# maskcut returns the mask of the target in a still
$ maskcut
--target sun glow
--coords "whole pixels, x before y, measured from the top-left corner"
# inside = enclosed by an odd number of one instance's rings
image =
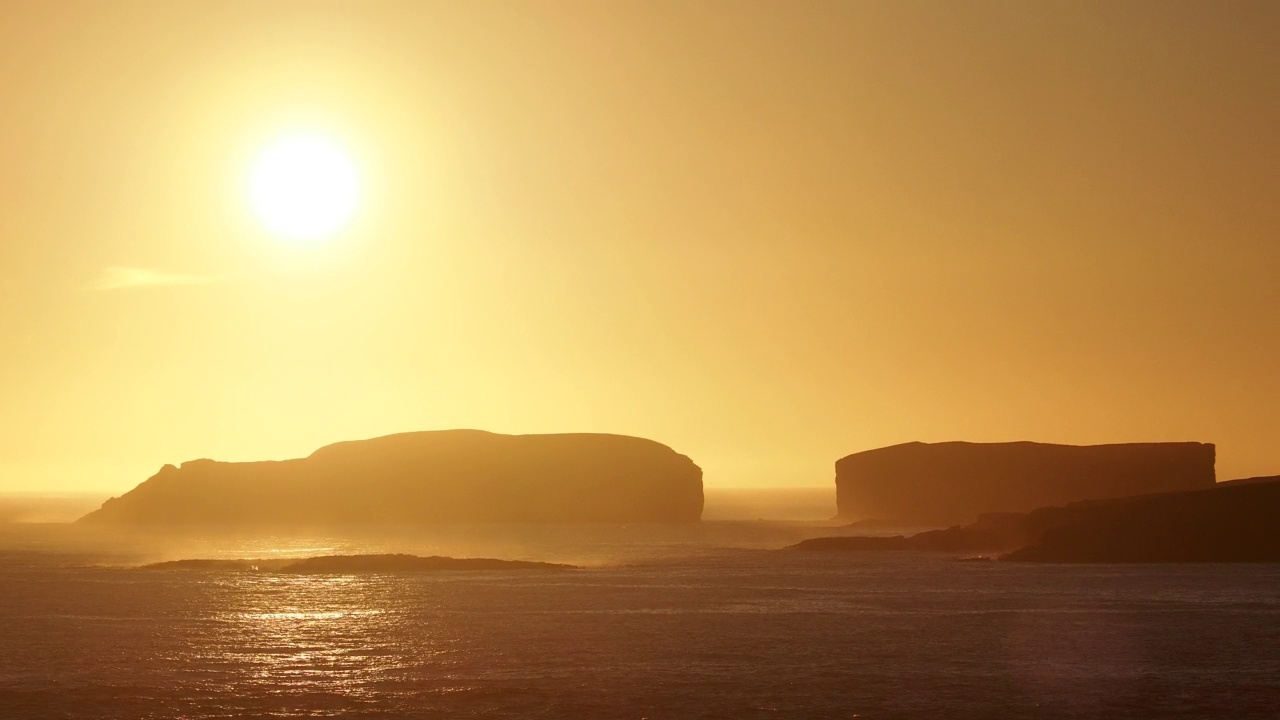
[[[300,242],[311,242],[330,237],[348,224],[356,211],[359,198],[359,174],[355,165],[343,148],[321,135],[300,134],[286,137],[272,144],[258,158],[252,169],[249,181],[249,199],[258,218],[267,229],[283,239]]]

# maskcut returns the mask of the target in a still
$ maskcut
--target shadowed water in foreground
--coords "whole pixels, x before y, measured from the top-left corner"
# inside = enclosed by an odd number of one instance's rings
[[[84,564],[72,538],[102,538],[71,533],[59,547],[49,531],[5,534],[0,547],[0,708],[14,718],[406,717],[411,718],[849,718],[1275,718],[1280,684],[1280,565],[1062,565],[955,562],[951,556],[911,552],[838,554],[766,551],[830,529],[754,523],[710,523],[705,527],[548,527],[545,539],[525,541],[518,557],[613,558],[575,571],[351,572],[303,574],[266,570],[156,571]],[[330,535],[292,538],[280,556],[337,552],[370,555],[463,547],[484,530],[462,527],[454,541],[444,535],[352,540]],[[270,557],[258,537],[233,546],[223,537],[217,559]],[[215,547],[194,538],[190,547]]]

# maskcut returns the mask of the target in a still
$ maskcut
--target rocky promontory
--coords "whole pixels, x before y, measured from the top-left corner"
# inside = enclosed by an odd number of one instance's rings
[[[792,550],[838,552],[883,550],[967,553],[1006,553],[1001,559],[1019,561],[1120,563],[1125,562],[1280,562],[1280,536],[1274,521],[1280,514],[1280,478],[1246,483],[1222,483],[1209,489],[1074,503],[1059,507],[1040,508],[1029,513],[987,513],[970,525],[919,533],[908,537],[826,537],[807,540],[788,548]]]
[[[1275,523],[1280,514],[1280,482],[1257,482],[1227,485],[1206,490],[1073,505],[1041,511],[1042,517],[1028,517],[1030,525],[1039,529],[1033,542],[1002,557],[1007,560],[1046,562],[1099,563],[1218,562],[1280,562],[1280,532]]]
[[[1213,487],[1215,480],[1215,446],[1195,442],[1121,444],[1078,446],[1025,442],[995,443],[944,442],[939,444],[914,442],[866,451],[844,457],[836,463],[837,508],[839,517],[851,521],[873,519],[903,526],[946,526],[973,522],[980,513],[1025,512],[1041,507],[1080,501]]]
[[[155,476],[82,518],[80,522],[135,524],[245,524],[286,526],[379,523],[423,524],[428,523],[686,522],[699,521],[703,504],[702,471],[690,459],[655,441],[634,437],[604,434],[506,435],[473,430],[406,433],[324,446],[305,458],[280,461],[234,463],[199,460],[163,467]]]

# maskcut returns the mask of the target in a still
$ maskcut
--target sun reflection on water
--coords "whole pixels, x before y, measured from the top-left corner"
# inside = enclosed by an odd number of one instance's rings
[[[300,611],[253,613],[245,614],[244,618],[248,620],[333,620],[341,618],[365,615],[382,614],[383,610],[363,610],[361,611],[326,611],[304,612]]]
[[[231,604],[208,616],[209,631],[201,648],[193,648],[191,666],[207,668],[199,682],[210,695],[233,693],[265,694],[277,699],[285,716],[292,699],[332,697],[346,707],[398,695],[419,696],[424,692],[448,693],[467,689],[450,672],[458,640],[431,629],[404,606],[404,578],[353,575],[301,576],[267,573],[239,573],[226,575],[220,580]],[[432,592],[435,583],[428,580],[413,583],[418,594]]]

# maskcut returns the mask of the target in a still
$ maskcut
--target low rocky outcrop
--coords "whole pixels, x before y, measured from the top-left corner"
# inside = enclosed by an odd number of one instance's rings
[[[1173,493],[1114,501],[1075,505],[1041,511],[1044,517],[1029,517],[1029,522],[1038,529],[1036,540],[1001,559],[1019,561],[1093,563],[1230,562],[1280,562],[1280,531],[1275,520],[1280,517],[1280,481],[1228,485],[1188,493]]]
[[[417,556],[406,554],[369,554],[320,556],[300,559],[192,559],[163,562],[142,566],[148,570],[254,571],[302,574],[340,574],[461,571],[556,570],[574,569],[571,565],[529,561],[518,561],[487,558],[455,558],[443,556]]]
[[[1118,563],[1123,562],[1280,562],[1280,534],[1275,523],[1280,514],[1280,478],[1269,482],[1221,483],[1208,489],[1073,503],[1065,506],[1040,508],[1029,513],[987,513],[970,525],[919,533],[909,537],[830,537],[810,539],[788,548],[792,550],[838,552],[886,550],[967,553],[1005,553],[1001,559],[1017,561]]]
[[[828,551],[835,552],[892,550],[903,551],[965,553],[1003,553],[1024,547],[1038,538],[1043,529],[1039,524],[1045,517],[1042,509],[1032,513],[985,513],[973,524],[923,532],[908,536],[845,536],[813,538],[787,548],[806,551]],[[1051,511],[1060,508],[1043,509]]]
[[[1228,480],[1219,482],[1217,486],[1230,486],[1248,484],[1254,484],[1276,482],[1280,481],[1280,475],[1274,476],[1261,476]]]
[[[899,551],[929,551],[915,540],[915,536],[908,537],[900,535],[893,536],[851,536],[819,537],[806,540],[783,549],[817,552]]]
[[[1215,479],[1215,447],[1211,444],[1185,442],[1076,446],[1026,442],[996,443],[943,442],[930,444],[915,442],[862,452],[842,458],[836,464],[837,505],[839,518],[851,520],[875,519],[902,526],[947,526],[972,522],[980,513],[1029,511],[1035,508],[1078,501],[1213,487]]]
[[[227,463],[201,459],[163,468],[156,475],[81,519],[85,523],[311,525],[405,523],[691,522],[699,520],[703,504],[702,471],[690,459],[657,442],[635,437],[601,434],[501,435],[472,429],[401,434],[324,446],[306,458],[273,462]]]

